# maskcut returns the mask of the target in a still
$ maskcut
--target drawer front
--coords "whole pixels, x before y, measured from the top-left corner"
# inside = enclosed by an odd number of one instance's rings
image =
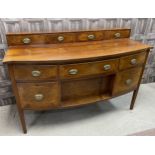
[[[118,67],[118,59],[114,59],[112,60],[108,60],[95,62],[83,63],[76,64],[62,65],[60,67],[60,77],[63,78],[74,78],[90,75],[104,74],[114,72],[116,72]]]
[[[35,109],[40,108],[57,107],[58,105],[59,97],[58,88],[58,84],[55,82],[48,82],[44,83],[18,83],[17,85],[19,94],[20,102],[21,103],[23,108],[30,108]]]
[[[58,34],[51,34],[47,35],[46,40],[46,42],[50,44],[51,43],[64,43],[75,42],[76,40],[76,35],[73,33],[67,33],[69,34],[64,33],[60,33]]]
[[[121,70],[126,69],[132,67],[139,66],[137,65],[142,65],[145,61],[146,55],[147,53],[146,52],[142,52],[142,53],[132,55],[123,57],[121,58],[120,59],[119,69]]]
[[[127,38],[130,36],[130,31],[128,30],[113,30],[109,32],[107,31],[105,31],[105,39],[114,39]]]
[[[104,33],[105,32],[99,31],[97,32],[85,32],[79,33],[77,37],[78,39],[78,41],[92,41],[99,40],[103,40],[104,36],[103,32]]]
[[[29,80],[48,80],[55,79],[57,75],[57,67],[52,65],[14,65],[14,75],[16,80],[26,80],[24,81]]]
[[[116,76],[116,79],[114,84],[113,93],[114,95],[125,92],[129,91],[136,88],[137,85],[142,71],[142,67],[137,67],[135,68],[130,69],[123,71],[119,72]]]

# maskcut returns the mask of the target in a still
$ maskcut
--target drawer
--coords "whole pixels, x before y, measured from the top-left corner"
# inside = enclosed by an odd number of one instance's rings
[[[142,67],[135,67],[137,68],[133,68],[119,72],[118,73],[116,76],[115,82],[114,84],[113,93],[114,95],[125,92],[132,90],[136,88],[141,75],[142,69]]]
[[[112,30],[110,31],[105,31],[105,39],[116,39],[125,38],[129,38],[130,34],[130,31],[128,30]]]
[[[16,80],[26,80],[24,81],[31,80],[48,80],[55,79],[57,75],[57,67],[52,65],[14,65],[14,76]]]
[[[137,65],[142,65],[145,61],[146,55],[147,53],[146,52],[142,52],[142,53],[131,55],[120,58],[120,62],[119,67],[120,70],[126,69],[132,67],[139,66]]]
[[[99,31],[95,32],[91,31],[93,32],[85,32],[79,33],[77,37],[78,39],[78,41],[92,41],[99,40],[103,40],[104,35],[102,34],[105,32]]]
[[[109,73],[116,72],[118,67],[118,59],[113,59],[111,60],[99,61],[95,62],[81,63],[75,64],[61,65],[60,68],[60,77],[63,78],[73,78],[86,76],[90,75],[103,74]]]
[[[51,43],[66,43],[75,42],[76,40],[76,35],[73,33],[60,33],[58,34],[51,34],[47,35],[46,42],[50,44]]]
[[[42,83],[38,82],[40,83],[18,83],[17,86],[19,94],[20,102],[21,103],[23,108],[32,108],[36,109],[40,108],[57,107],[58,105],[59,98],[58,87],[58,83],[54,82],[48,82]]]

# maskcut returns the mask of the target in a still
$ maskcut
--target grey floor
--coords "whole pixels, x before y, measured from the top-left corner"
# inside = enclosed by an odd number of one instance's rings
[[[75,135],[83,135],[87,136],[96,135],[106,136],[113,135],[127,135],[148,129],[155,128],[155,83],[151,83],[149,84],[145,84],[141,85],[134,110],[129,110],[129,106],[131,99],[132,93],[127,94],[108,101],[90,105],[78,108],[63,110],[50,111],[42,112],[35,112],[29,111],[25,112],[28,131],[27,135],[64,135],[68,136]],[[0,107],[0,135],[24,135],[21,130],[19,121],[18,120],[18,115],[15,104],[14,105],[6,106]]]

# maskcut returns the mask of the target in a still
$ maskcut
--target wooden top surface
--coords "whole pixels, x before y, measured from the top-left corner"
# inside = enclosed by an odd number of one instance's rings
[[[153,48],[151,46],[135,41],[129,39],[124,38],[126,39],[116,39],[101,41],[78,42],[74,43],[54,44],[46,45],[20,46],[9,48],[3,60],[4,63],[15,63],[28,62],[26,63],[33,62],[53,62],[70,61],[81,60],[90,59],[103,58],[116,56],[125,55],[130,53],[134,53],[140,50],[151,48]]]

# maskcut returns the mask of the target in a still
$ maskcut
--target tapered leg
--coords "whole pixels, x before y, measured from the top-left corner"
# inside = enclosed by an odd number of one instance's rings
[[[134,106],[136,98],[138,93],[139,87],[135,90],[134,90],[131,102],[130,106],[130,110],[132,110]]]
[[[19,114],[20,120],[22,127],[24,133],[26,134],[27,132],[26,125],[25,121],[24,110],[18,108],[18,112]]]

